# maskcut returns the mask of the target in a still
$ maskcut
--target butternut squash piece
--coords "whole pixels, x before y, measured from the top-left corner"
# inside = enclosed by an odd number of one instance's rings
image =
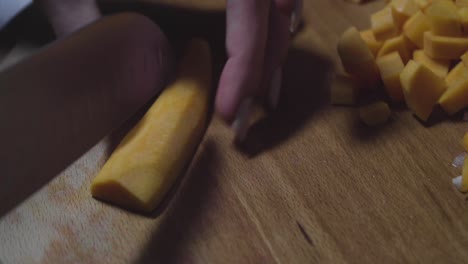
[[[439,77],[423,64],[410,59],[400,76],[406,103],[415,115],[423,121],[427,121],[427,120],[432,112],[434,106],[440,97],[446,90],[446,85],[443,79]]]
[[[360,107],[359,110],[359,116],[362,122],[369,126],[376,126],[381,125],[387,122],[391,115],[391,111],[387,103],[380,101],[379,101],[369,105]]]
[[[211,54],[207,43],[196,39],[191,41],[181,62],[177,78],[161,94],[138,124],[130,131],[116,149],[92,183],[91,192],[93,197],[136,211],[150,212],[157,206],[191,159],[202,137],[207,120],[207,115],[211,82]]]
[[[455,77],[453,82],[451,82],[447,90],[439,99],[439,103],[444,110],[447,114],[452,115],[458,112],[464,108],[468,106],[468,72],[465,71],[459,71],[460,75]]]
[[[416,13],[410,18],[408,20],[404,25],[403,28],[403,34],[414,44],[419,48],[423,48],[424,40],[424,32],[430,30],[429,22],[427,18],[422,11],[419,11]]]
[[[420,10],[418,6],[414,0],[392,0],[391,4],[392,10],[392,14],[396,24],[401,29],[406,21],[413,15]]]
[[[468,49],[468,38],[456,37],[437,36],[428,31],[424,33],[424,50],[426,54],[430,57],[434,59],[450,59],[455,60],[460,58]]]
[[[375,56],[376,56],[383,45],[383,42],[381,41],[377,41],[372,30],[370,29],[363,31],[360,32],[361,37],[365,42],[373,54]]]
[[[449,60],[437,59],[433,59],[427,56],[423,50],[417,50],[413,52],[413,60],[414,60],[423,64],[429,68],[431,70],[437,75],[442,78],[446,77],[448,73],[451,61]]]
[[[345,71],[355,77],[367,87],[373,87],[379,80],[378,70],[376,65],[374,56],[369,48],[361,36],[358,30],[354,27],[349,27],[342,35],[338,43],[337,48],[338,53]]]
[[[435,35],[443,36],[447,36],[458,37],[462,35],[460,21],[457,8],[453,1],[447,0],[438,0],[440,1],[435,1],[430,5],[427,8],[425,13],[428,18],[431,30]]]
[[[468,74],[468,69],[466,65],[462,62],[459,62],[447,75],[445,79],[445,81],[448,87],[450,87],[454,85],[454,83],[458,82],[464,79],[464,76],[467,72]]]
[[[404,64],[406,64],[411,58],[414,47],[412,43],[403,35],[400,35],[400,36],[390,39],[384,42],[384,44],[380,50],[377,57],[381,57],[396,51],[400,54],[401,59],[402,59]]]
[[[388,6],[377,12],[371,15],[371,27],[375,37],[379,41],[384,41],[391,38],[395,37],[399,35],[399,27],[393,16],[392,8]]]
[[[393,101],[400,102],[404,98],[400,80],[400,75],[404,68],[403,62],[398,52],[393,52],[391,53],[380,57],[376,60],[384,86],[388,94]]]

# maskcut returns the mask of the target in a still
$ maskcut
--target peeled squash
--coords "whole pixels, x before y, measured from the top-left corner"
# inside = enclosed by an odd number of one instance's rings
[[[423,121],[427,121],[433,109],[441,95],[445,92],[446,88],[445,81],[423,64],[412,60],[408,62],[400,76],[404,94],[407,105],[413,112],[417,116]]]
[[[393,101],[399,102],[403,100],[404,98],[400,79],[400,75],[404,68],[404,64],[398,52],[393,52],[389,54],[378,58],[377,58],[376,62],[378,66],[383,83],[387,93]]]
[[[453,70],[457,70],[451,76],[450,82],[445,81],[448,85],[448,90],[443,94],[439,100],[439,103],[444,110],[450,115],[452,115],[458,112],[464,108],[468,106],[468,73],[466,68],[462,62],[459,63],[463,66],[458,66]]]
[[[203,135],[207,121],[212,73],[211,56],[208,44],[202,40],[195,39],[190,42],[181,62],[178,74],[174,82],[166,88],[135,127],[131,130],[117,147],[99,173],[94,179],[91,186],[91,192],[94,197],[131,210],[149,212],[155,209],[164,197],[178,177],[188,165]]]
[[[423,64],[426,66],[435,73],[442,78],[446,77],[449,70],[450,64],[450,60],[437,59],[433,59],[427,56],[423,50],[415,50],[413,54],[413,60],[414,60]]]

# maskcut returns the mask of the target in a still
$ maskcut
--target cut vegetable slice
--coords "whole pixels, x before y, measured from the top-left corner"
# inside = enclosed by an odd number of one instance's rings
[[[411,60],[410,60],[404,69],[400,76],[404,94],[407,105],[412,110],[414,114],[422,120],[426,122],[432,112],[434,106],[446,89],[446,85],[443,79],[439,77],[427,67],[421,63]]]
[[[376,62],[379,68],[381,77],[385,88],[388,94],[394,101],[399,102],[404,98],[400,80],[400,75],[404,68],[404,64],[398,52],[393,52],[378,58]]]
[[[468,106],[468,73],[464,72],[461,72],[461,76],[457,76],[448,88],[448,90],[443,94],[439,100],[439,103],[446,113],[447,112],[450,116],[458,112],[464,108]]]
[[[360,107],[359,110],[359,114],[361,121],[363,121],[366,125],[370,126],[374,126],[381,125],[387,122],[391,114],[391,111],[387,103],[380,101],[379,101],[366,106]]]
[[[449,36],[458,37],[462,35],[460,21],[457,8],[453,1],[447,0],[440,0],[436,1],[433,1],[433,3],[427,7],[425,13],[428,19],[431,30],[435,35],[444,36]]]
[[[405,22],[413,15],[417,12],[419,11],[419,7],[414,0],[392,0],[391,4],[393,17],[394,17],[395,22],[399,28],[402,28]]]
[[[373,54],[375,56],[376,56],[383,45],[383,42],[381,41],[377,41],[372,30],[370,28],[369,30],[361,31],[360,33],[361,37],[365,42]]]
[[[370,87],[374,86],[379,80],[378,70],[376,65],[374,56],[361,36],[355,27],[351,27],[344,32],[339,41],[337,46],[337,50],[345,70],[348,73],[359,79],[365,86]]]
[[[457,82],[461,81],[466,77],[464,76],[468,73],[468,69],[463,62],[459,62],[448,74],[446,78],[445,77],[445,82],[446,82],[448,87],[454,86],[453,85]]]
[[[211,81],[211,57],[209,48],[207,43],[201,40],[191,40],[181,63],[178,75],[174,82],[164,90],[142,119],[126,136],[113,153],[100,172],[93,181],[91,187],[91,192],[94,197],[132,210],[148,212],[153,210],[157,206],[191,159],[202,137],[206,125]]]
[[[396,51],[398,52],[405,65],[411,58],[412,52],[414,48],[413,49],[414,46],[410,42],[404,35],[400,35],[400,36],[390,39],[384,42],[384,44],[380,50],[377,57],[381,57]]]
[[[373,31],[375,38],[379,41],[384,41],[391,38],[398,36],[399,32],[399,28],[393,16],[392,7],[386,7],[381,10],[371,15],[371,27]]]
[[[433,59],[427,56],[423,50],[415,50],[413,54],[413,58],[414,60],[423,64],[429,68],[431,70],[437,75],[442,78],[446,77],[448,73],[451,61],[449,60],[437,59]]]
[[[416,13],[410,18],[408,20],[403,27],[403,32],[405,36],[419,48],[422,48],[424,43],[424,32],[428,31],[430,28],[429,23],[427,18],[422,11],[419,11]]]
[[[468,49],[468,38],[455,37],[437,36],[428,31],[424,33],[424,50],[427,55],[432,58],[437,59],[459,59]]]

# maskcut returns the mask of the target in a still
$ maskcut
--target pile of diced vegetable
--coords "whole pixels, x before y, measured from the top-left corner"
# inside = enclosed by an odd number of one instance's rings
[[[338,105],[354,105],[359,97],[367,94],[374,93],[383,87],[388,99],[373,102],[359,108],[359,116],[364,123],[371,126],[384,124],[392,114],[388,103],[405,104],[422,123],[428,121],[438,104],[448,116],[452,116],[468,107],[468,0],[392,0],[387,2],[386,6],[370,16],[371,28],[360,30],[353,26],[344,31],[336,47],[344,69],[348,75],[348,85],[334,85],[331,91],[331,103]],[[454,183],[463,191],[468,191],[468,159],[465,160],[462,178],[455,178]]]

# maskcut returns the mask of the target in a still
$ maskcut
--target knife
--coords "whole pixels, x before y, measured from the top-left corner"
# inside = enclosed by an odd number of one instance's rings
[[[0,3],[0,30],[1,30],[15,17],[22,11],[32,3],[32,0],[1,0]]]

